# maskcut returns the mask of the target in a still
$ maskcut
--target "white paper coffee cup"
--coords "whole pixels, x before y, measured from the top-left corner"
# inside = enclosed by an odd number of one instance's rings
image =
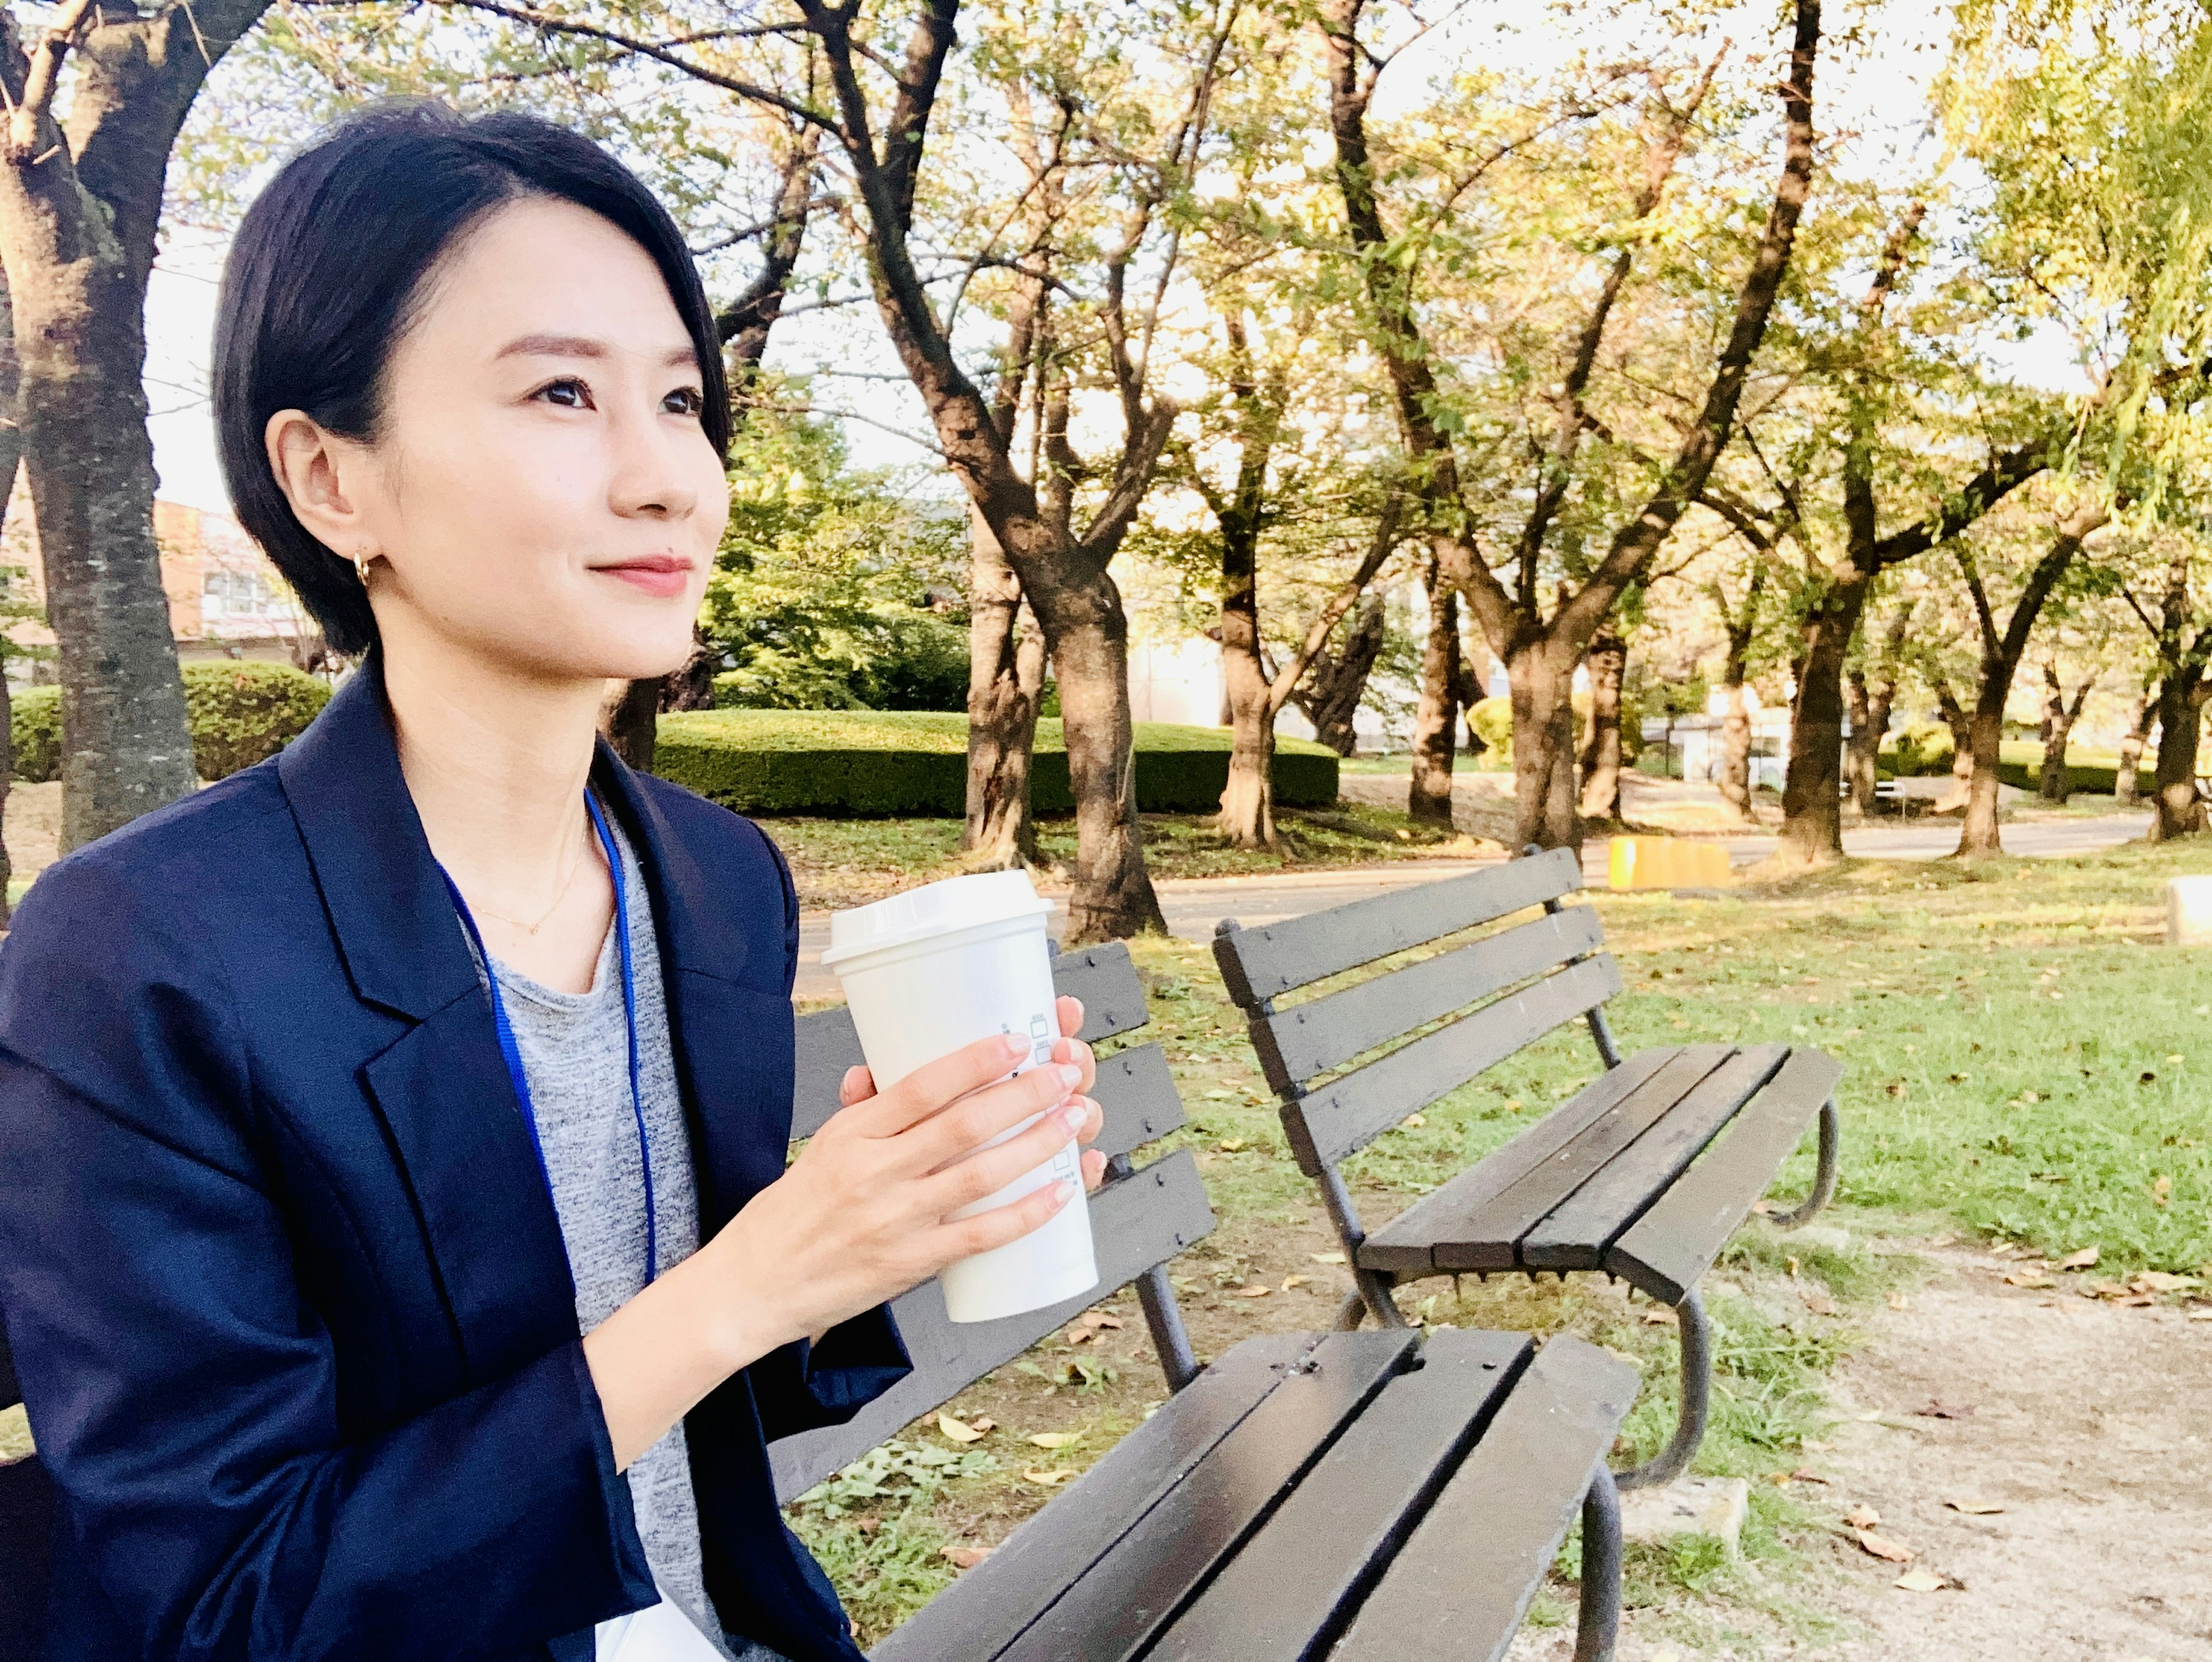
[[[1028,1038],[1030,1056],[1010,1073],[1049,1063],[1059,1033],[1047,922],[1050,909],[1021,870],[964,875],[933,883],[879,902],[832,915],[830,947],[820,961],[839,977],[876,1088],[886,1089],[924,1064],[979,1039],[1005,1032]],[[1072,1142],[1051,1160],[952,1216],[962,1217],[1003,1205],[1056,1180],[1074,1184],[1077,1195],[1042,1227],[1014,1242],[951,1265],[939,1277],[951,1321],[985,1322],[1057,1304],[1095,1288],[1098,1280],[1078,1151]],[[1034,1117],[991,1140],[1000,1142],[1036,1122]]]

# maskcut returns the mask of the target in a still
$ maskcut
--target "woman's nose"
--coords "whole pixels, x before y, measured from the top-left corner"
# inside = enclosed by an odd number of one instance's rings
[[[611,436],[617,450],[610,483],[611,507],[619,515],[675,520],[689,516],[699,497],[682,441],[654,413],[647,413],[612,423]]]

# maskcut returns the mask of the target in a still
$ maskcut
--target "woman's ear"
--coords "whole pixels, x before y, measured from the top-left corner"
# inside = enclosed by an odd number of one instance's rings
[[[264,428],[264,442],[271,472],[302,527],[341,557],[360,563],[379,554],[363,520],[359,498],[360,474],[369,460],[363,447],[327,430],[301,410],[290,409],[273,414]]]

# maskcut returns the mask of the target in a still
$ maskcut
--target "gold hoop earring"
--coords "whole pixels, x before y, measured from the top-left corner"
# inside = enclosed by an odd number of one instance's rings
[[[370,557],[365,553],[356,552],[351,561],[364,590],[368,587]]]

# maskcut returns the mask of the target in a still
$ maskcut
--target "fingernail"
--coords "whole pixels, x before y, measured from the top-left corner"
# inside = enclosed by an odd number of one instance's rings
[[[1081,1099],[1078,1099],[1058,1111],[1058,1118],[1062,1129],[1073,1134],[1080,1129],[1088,1116],[1088,1103]]]
[[[1030,1048],[1027,1039],[1017,1035],[1008,1033],[1002,1036],[1002,1048],[1005,1055],[1010,1059],[1018,1059],[1027,1055]]]
[[[1079,1067],[1071,1064],[1060,1064],[1057,1069],[1058,1081],[1061,1085],[1071,1087],[1080,1082],[1082,1072]]]
[[[1053,1184],[1053,1192],[1055,1207],[1064,1205],[1073,1197],[1076,1191],[1074,1185],[1064,1180],[1059,1180]]]

